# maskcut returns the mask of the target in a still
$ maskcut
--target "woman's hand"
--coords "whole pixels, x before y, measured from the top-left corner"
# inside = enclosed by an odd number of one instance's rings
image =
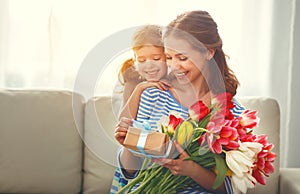
[[[188,153],[184,151],[182,147],[176,142],[178,141],[174,141],[174,144],[177,150],[179,151],[180,155],[178,159],[169,159],[167,158],[153,159],[153,162],[155,162],[169,169],[173,175],[187,176],[191,177],[194,171],[194,167],[196,163],[190,160],[184,160],[184,159],[189,157]]]
[[[204,188],[213,192],[222,193],[226,193],[225,184],[223,183],[217,190],[213,190],[213,186],[216,175],[215,173],[202,167],[195,162],[191,160],[185,160],[183,159],[190,157],[176,141],[174,143],[176,148],[179,152],[180,154],[179,158],[174,160],[170,159],[153,159],[153,161],[169,169],[173,175],[187,176],[193,179],[193,180]]]
[[[132,125],[132,120],[128,118],[124,117],[122,117],[119,121],[115,128],[115,135],[114,135],[116,140],[122,145],[123,145],[127,132],[128,128]]]

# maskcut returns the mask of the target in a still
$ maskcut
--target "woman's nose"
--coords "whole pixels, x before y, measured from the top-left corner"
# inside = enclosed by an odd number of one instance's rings
[[[181,66],[180,61],[173,58],[170,60],[168,60],[168,65],[171,69],[172,70],[180,69]]]

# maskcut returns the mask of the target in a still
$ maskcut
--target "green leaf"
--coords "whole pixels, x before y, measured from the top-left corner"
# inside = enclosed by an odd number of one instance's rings
[[[216,189],[217,189],[224,181],[226,174],[228,170],[228,168],[226,164],[225,159],[219,155],[216,154],[214,158],[215,158],[217,174],[213,187],[211,188]]]
[[[208,145],[204,145],[199,147],[199,152],[198,153],[200,156],[205,154],[210,151],[210,149]]]
[[[199,123],[198,127],[205,128],[206,128],[206,126],[210,120],[212,113],[211,111],[210,113],[203,118]]]
[[[176,140],[178,135],[179,129],[181,125],[180,123],[179,126],[178,124],[175,130],[174,137],[173,135],[172,141]]]

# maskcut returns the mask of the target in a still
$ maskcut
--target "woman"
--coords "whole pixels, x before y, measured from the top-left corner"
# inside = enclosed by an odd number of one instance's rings
[[[187,117],[187,111],[190,106],[198,100],[202,100],[206,105],[210,105],[211,99],[216,95],[225,92],[229,92],[234,97],[238,84],[238,80],[228,66],[226,62],[225,55],[222,49],[222,41],[218,33],[217,25],[210,15],[204,11],[191,11],[180,15],[168,25],[164,38],[165,52],[168,66],[171,68],[174,79],[172,82],[172,89],[166,91],[162,91],[156,88],[149,88],[143,91],[140,102],[137,117],[137,121],[150,121],[151,127],[155,128],[157,122],[162,115],[168,115],[169,112],[174,110],[180,113],[183,118]],[[174,144],[181,153],[179,159],[156,159],[155,162],[159,163],[170,170],[174,175],[191,177],[196,183],[178,192],[189,193],[207,193],[211,192],[226,193],[232,193],[232,189],[230,177],[226,177],[225,181],[220,187],[215,190],[212,189],[213,184],[216,177],[215,173],[200,166],[196,163],[188,160],[183,160],[189,156],[178,144]],[[127,178],[133,178],[137,175],[142,159],[132,155],[128,149],[124,148],[120,151],[119,158],[119,164]],[[126,118],[122,118],[119,123],[116,129],[115,138],[122,145],[126,135],[127,129],[131,124],[131,120]],[[234,100],[235,107],[232,111],[234,115],[238,115],[244,109]]]

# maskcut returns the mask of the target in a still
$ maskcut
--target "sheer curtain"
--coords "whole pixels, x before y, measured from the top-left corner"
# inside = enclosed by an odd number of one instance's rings
[[[4,12],[0,13],[3,20],[2,26],[1,47],[5,54],[1,55],[1,81],[0,86],[6,88],[73,88],[74,78],[83,59],[86,55],[99,41],[117,30],[133,25],[134,18],[138,18],[136,13],[128,10],[124,11],[125,2],[120,2],[112,1],[105,7],[101,1],[80,1],[28,0],[24,1],[12,0],[6,0],[0,2],[2,8]],[[138,0],[134,4],[139,5]]]
[[[12,0],[1,0],[0,49],[1,47],[0,87],[5,88],[65,88],[72,89],[77,72],[84,59],[97,44],[115,32],[134,26],[142,25],[148,23],[153,23],[165,26],[179,14],[185,11],[199,9],[207,10],[214,18],[219,26],[220,33],[223,39],[225,53],[230,56],[229,62],[239,78],[242,85],[239,92],[240,95],[268,95],[268,71],[264,71],[268,68],[271,17],[272,11],[271,0],[258,1],[248,0],[244,1],[234,0],[226,1],[218,0],[188,1],[176,3],[170,0],[163,1],[139,0],[119,1],[115,0],[104,2],[94,0],[84,1],[28,0],[24,1]],[[103,78],[99,78],[97,93],[110,93],[116,80],[116,72],[120,62],[131,54],[127,52],[128,54],[120,53],[104,69]],[[256,79],[249,78],[248,74],[256,74]]]

